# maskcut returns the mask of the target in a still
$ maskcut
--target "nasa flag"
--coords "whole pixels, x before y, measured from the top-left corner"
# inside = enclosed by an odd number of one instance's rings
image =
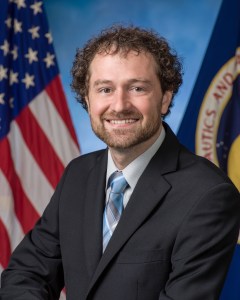
[[[215,26],[196,82],[186,111],[179,129],[178,134],[179,139],[184,145],[197,154],[202,156],[210,160],[226,172],[240,192],[240,0],[223,0]],[[224,288],[221,296],[221,300],[235,300],[240,299],[240,240],[239,240]]]

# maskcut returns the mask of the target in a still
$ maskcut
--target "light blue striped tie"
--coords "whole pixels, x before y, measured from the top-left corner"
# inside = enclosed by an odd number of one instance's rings
[[[117,225],[122,213],[123,209],[123,196],[124,192],[128,185],[128,184],[123,175],[122,172],[116,171],[109,177],[108,184],[107,188],[111,188],[109,196],[109,198],[105,207],[105,209],[103,217],[103,252],[104,252],[109,241]]]

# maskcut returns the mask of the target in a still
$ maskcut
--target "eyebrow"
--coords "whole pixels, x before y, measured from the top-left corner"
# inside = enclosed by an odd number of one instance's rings
[[[143,78],[132,78],[134,79],[130,79],[126,81],[128,84],[139,83],[144,83],[150,85],[152,85],[151,81]],[[101,80],[99,79],[94,82],[93,86],[96,87],[100,85],[109,84],[114,83],[110,80],[103,80],[105,79]]]
[[[109,84],[113,82],[110,80],[96,80],[93,85],[94,87],[105,84]]]
[[[144,83],[150,85],[152,85],[152,82],[151,81],[144,78],[134,78],[129,80],[128,79],[128,83],[132,84],[135,83]]]

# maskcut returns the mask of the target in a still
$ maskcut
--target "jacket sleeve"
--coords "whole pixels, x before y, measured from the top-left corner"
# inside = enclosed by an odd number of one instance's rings
[[[64,285],[63,272],[61,256],[61,251],[59,239],[59,231],[58,216],[59,200],[61,196],[61,192],[67,172],[68,168],[67,168],[52,198],[41,217],[33,229],[33,230],[28,233],[14,251],[12,255],[7,269],[3,271],[1,280],[0,299],[5,300],[12,299],[17,300],[54,299],[58,299],[61,291]]]
[[[172,270],[164,290],[162,290],[158,300],[178,300],[182,299],[187,300],[217,300],[219,298],[224,281],[236,244],[239,231],[240,211],[240,197],[238,191],[230,184],[226,183],[222,183],[207,191],[194,206],[185,218],[180,227],[174,246],[172,254]]]

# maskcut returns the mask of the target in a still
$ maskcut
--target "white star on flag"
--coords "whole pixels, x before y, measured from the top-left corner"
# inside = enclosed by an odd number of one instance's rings
[[[19,23],[17,19],[14,19],[14,31],[15,33],[22,32],[22,24],[20,21]]]
[[[10,85],[13,85],[14,83],[18,83],[18,79],[17,76],[18,78],[18,74],[16,71],[15,73],[11,70],[10,69],[9,81]]]
[[[11,52],[11,53],[13,56],[13,60],[16,60],[18,58],[18,54],[17,50],[18,52],[18,47],[16,46],[14,46],[14,48]]]
[[[39,38],[40,36],[38,32],[40,28],[39,26],[35,26],[37,27],[32,27],[32,28],[28,30],[32,35],[32,39]]]
[[[34,81],[34,75],[30,75],[27,73],[25,73],[25,77],[26,78],[22,79],[22,81],[25,85],[26,89],[29,89],[30,86],[35,86]]]
[[[16,0],[13,2],[15,2],[19,10],[21,7],[24,8],[26,7],[25,0]]]
[[[47,39],[49,44],[51,44],[53,40],[52,36],[50,32],[49,32],[45,34],[45,36]]]
[[[4,105],[5,103],[4,99],[2,98],[6,95],[4,93],[0,93],[0,104]]]
[[[7,54],[8,54],[10,45],[9,44],[7,40],[4,40],[4,44],[0,46],[0,49],[2,49],[4,54],[5,57]]]
[[[54,66],[55,64],[53,60],[54,60],[55,56],[55,55],[48,52],[47,51],[47,56],[43,59],[46,64],[46,67],[49,68],[50,66]]]
[[[10,27],[11,29],[12,19],[11,17],[7,17],[9,18],[5,21],[5,23],[9,29]]]
[[[7,79],[7,71],[8,69],[3,67],[3,65],[0,65],[0,81],[4,80],[2,79]]]
[[[41,9],[42,2],[36,2],[30,6],[33,11],[34,15],[37,15],[38,13],[42,13],[42,7]]]
[[[12,98],[14,97],[10,98],[9,103],[10,107],[13,108],[14,108],[14,98]]]
[[[33,50],[32,48],[28,48],[28,53],[24,56],[27,58],[29,62],[29,64],[32,64],[33,61],[37,62],[38,61],[37,54],[38,52],[37,51],[33,51]]]

